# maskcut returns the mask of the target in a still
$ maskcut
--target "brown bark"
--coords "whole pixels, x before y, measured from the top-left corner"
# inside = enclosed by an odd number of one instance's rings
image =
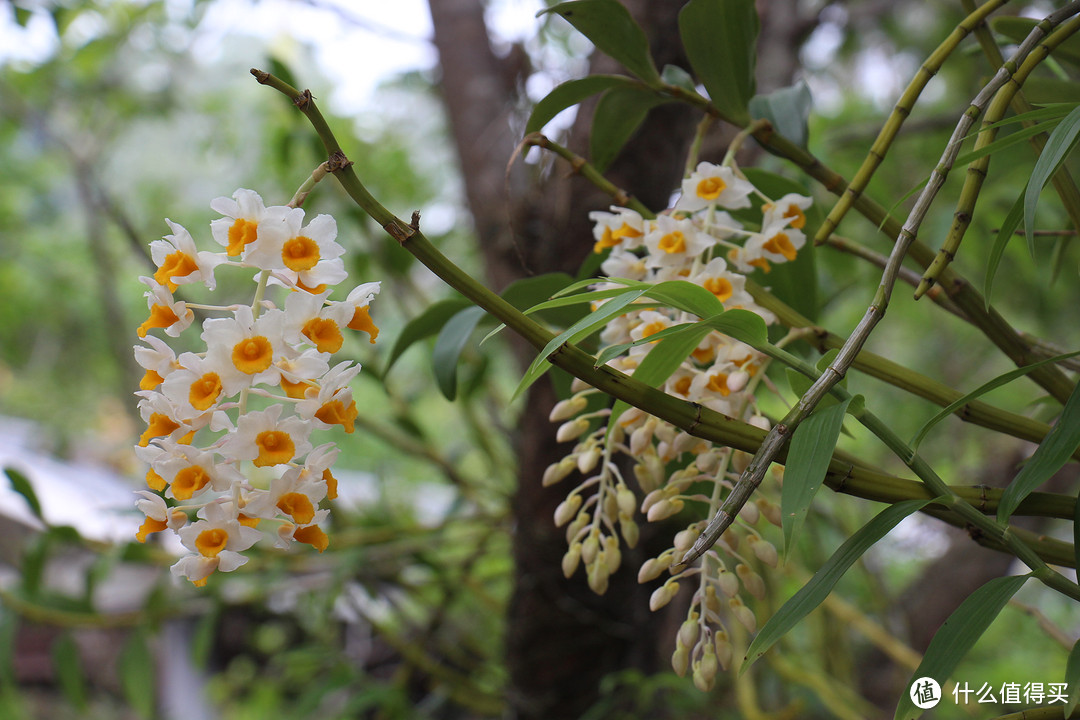
[[[654,587],[636,583],[635,568],[670,544],[671,532],[643,526],[642,540],[635,552],[624,549],[624,567],[612,577],[607,594],[598,597],[588,589],[580,572],[568,581],[561,573],[561,558],[567,547],[563,530],[553,527],[552,514],[574,480],[573,475],[554,488],[541,487],[543,469],[567,453],[570,448],[557,444],[547,415],[556,399],[551,385],[544,379],[530,391],[514,440],[519,464],[518,490],[513,500],[515,587],[509,610],[506,653],[511,679],[509,698],[514,718],[577,717],[596,700],[599,682],[612,672],[632,668],[651,673],[665,666],[672,650],[673,629],[682,618],[649,613],[647,600]],[[489,45],[481,0],[429,0],[442,72],[441,88],[462,167],[467,199],[491,284],[498,289],[525,275],[560,271],[574,273],[592,247],[589,210],[606,209],[612,200],[580,178],[559,172],[541,187],[530,176],[531,169],[519,161],[508,175],[505,168],[517,141],[509,121],[517,100],[515,83]],[[652,208],[664,209],[681,176],[687,148],[697,117],[687,106],[667,105],[656,108],[609,169],[607,176]],[[630,0],[624,3],[647,32],[658,68],[670,63],[688,67],[678,38],[677,13],[683,3]],[[593,104],[584,104],[566,143],[584,156]],[[591,60],[592,72],[622,72],[615,62],[597,53]],[[531,348],[515,347],[521,361],[531,358]],[[794,50],[789,48],[789,68],[794,68]]]

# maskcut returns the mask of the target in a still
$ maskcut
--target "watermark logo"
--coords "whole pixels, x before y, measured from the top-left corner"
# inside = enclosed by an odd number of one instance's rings
[[[941,688],[938,682],[929,677],[923,677],[914,681],[910,688],[909,693],[912,701],[918,709],[927,709],[935,707],[940,701],[942,697]]]

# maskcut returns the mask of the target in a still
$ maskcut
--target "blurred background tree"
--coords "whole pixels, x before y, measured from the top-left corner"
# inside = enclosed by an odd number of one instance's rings
[[[685,608],[648,612],[649,588],[624,568],[603,597],[559,571],[565,535],[550,522],[561,492],[540,487],[543,469],[564,455],[547,418],[561,381],[536,383],[523,403],[506,402],[529,350],[503,337],[463,353],[455,403],[435,391],[428,352],[395,353],[395,345],[434,331],[412,320],[440,302],[446,317],[465,306],[328,184],[312,195],[307,211],[335,214],[358,280],[384,279],[375,319],[385,331],[374,349],[361,342],[349,350],[365,367],[356,388],[362,431],[339,442],[348,476],[327,555],[263,553],[246,571],[198,593],[171,585],[162,548],[102,542],[56,527],[35,530],[5,551],[0,716],[50,717],[74,707],[85,717],[180,716],[176,703],[209,718],[286,717],[709,717],[744,716],[865,717],[888,714],[912,667],[867,640],[843,605],[816,614],[792,642],[812,663],[773,662],[757,685],[724,683],[706,697],[668,672],[673,636]],[[312,90],[332,110],[344,105],[334,87],[343,75],[366,73],[362,61],[342,69],[318,42],[221,29],[223,16],[256,17],[261,6],[227,2],[20,2],[5,7],[5,33],[18,47],[0,67],[0,355],[0,412],[39,423],[35,450],[110,467],[125,478],[142,476],[129,448],[140,430],[131,396],[138,383],[130,347],[145,310],[138,275],[150,273],[147,244],[165,232],[164,217],[205,230],[209,199],[245,186],[281,203],[324,157],[302,117],[246,74],[254,64]],[[432,38],[419,40],[438,64],[387,78],[364,109],[339,110],[331,121],[376,197],[402,215],[421,208],[425,230],[448,254],[501,290],[527,277],[560,270],[573,276],[592,247],[588,211],[607,208],[609,199],[561,164],[529,156],[509,165],[531,105],[558,82],[590,72],[620,72],[558,19],[539,19],[524,36],[501,35],[502,17],[527,5],[513,0],[429,0]],[[816,99],[809,143],[815,154],[848,178],[855,171],[887,111],[919,64],[965,14],[959,4],[762,1],[757,87],[764,92],[805,77]],[[976,586],[1007,571],[1012,560],[917,518],[895,543],[867,556],[861,577],[846,580],[841,592],[902,647],[920,653],[939,624]],[[993,69],[974,51],[956,59],[935,80],[868,192],[889,207],[928,174],[954,121]],[[964,390],[1007,369],[1001,359],[976,352],[974,331],[957,320],[947,347],[925,329],[926,311],[900,292],[870,349]],[[610,168],[609,177],[654,209],[664,209],[680,177],[696,120],[686,107],[657,107]],[[1010,618],[1011,632],[1025,635],[1024,657],[973,656],[970,679],[1010,680],[1022,665],[1034,680],[1055,680],[1065,653],[1056,642],[1079,631],[1066,606],[1040,596],[1038,607]],[[1069,277],[1045,291],[1045,277],[1020,255],[996,297],[1018,327],[1076,344],[1078,327],[1063,320],[1080,299]],[[826,247],[817,254],[822,324],[844,334],[862,312],[880,272]],[[1023,448],[1000,443],[989,453],[978,435],[941,433],[925,444],[953,483],[1005,484]],[[785,598],[872,509],[864,501],[822,496],[789,578]],[[646,30],[657,63],[685,66],[674,19],[682,3],[624,2]],[[273,11],[387,34],[349,4],[282,2]],[[934,409],[896,391],[890,420],[910,435]],[[592,109],[588,104],[557,127],[568,147],[584,149]],[[974,227],[964,273],[979,278],[992,226]],[[649,525],[628,566],[668,546],[670,530]],[[1038,398],[1024,380],[992,396],[1002,405],[1022,409]],[[1008,208],[1019,187],[1012,181],[989,186],[981,202]],[[702,159],[720,160],[732,132],[720,127],[706,139]],[[885,250],[869,223],[850,220],[843,231]],[[781,162],[748,147],[739,161],[784,172]],[[943,234],[951,218],[943,201],[923,234]],[[887,464],[879,448],[857,436],[859,452]],[[1024,146],[1012,149],[1018,167],[1030,168],[1034,155]],[[1066,226],[1049,204],[1039,215],[1046,227]]]

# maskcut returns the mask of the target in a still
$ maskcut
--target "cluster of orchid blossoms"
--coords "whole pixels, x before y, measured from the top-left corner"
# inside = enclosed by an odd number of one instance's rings
[[[167,220],[173,233],[150,245],[156,273],[142,278],[151,315],[137,330],[144,343],[135,346],[135,359],[145,370],[137,407],[147,426],[136,448],[137,456],[150,466],[145,479],[151,491],[140,491],[137,506],[147,516],[136,537],[142,543],[150,533],[170,529],[190,553],[172,566],[172,573],[202,587],[215,570],[231,571],[248,561],[242,554],[263,536],[257,525],[273,525],[277,546],[288,547],[293,540],[324,550],[329,540],[320,525],[329,512],[318,505],[337,496],[337,482],[330,470],[339,452],[332,442],[313,446],[312,432],[339,425],[351,433],[358,412],[348,384],[361,368],[352,361],[333,362],[348,328],[365,332],[373,343],[379,331],[367,311],[380,283],[362,283],[341,300],[330,300],[332,288],[347,279],[334,218],[321,214],[304,226],[304,211],[292,205],[266,207],[257,193],[242,189],[212,202],[210,207],[224,217],[211,222],[212,238],[225,249],[219,252],[199,251],[189,231]],[[179,285],[200,284],[212,292],[216,287],[215,271],[225,265],[255,271],[254,301],[243,305],[197,305],[173,297]],[[207,317],[201,323],[202,352],[176,352],[161,339],[147,333],[156,328],[177,339],[194,323],[196,310]],[[284,295],[283,308],[266,299],[271,286]]]
[[[619,535],[632,548],[640,535],[634,516],[637,508],[653,523],[679,514],[687,502],[701,503],[711,516],[750,458],[745,454],[701,440],[633,407],[615,418],[589,400],[597,391],[578,381],[569,396],[553,409],[550,420],[561,423],[556,438],[577,443],[570,455],[546,469],[544,485],[558,483],[577,469],[584,479],[555,510],[556,526],[565,526],[569,548],[563,559],[563,572],[569,578],[583,562],[591,589],[604,593],[610,576],[621,564]],[[768,272],[772,264],[792,261],[805,242],[804,228],[811,198],[793,194],[769,200],[732,167],[701,163],[682,183],[682,194],[672,209],[651,220],[625,207],[592,213],[596,253],[611,249],[602,266],[604,275],[652,283],[681,279],[700,285],[717,297],[727,310],[739,308],[757,313],[768,325],[777,322],[772,313],[756,305],[745,289],[746,274],[758,268]],[[651,582],[667,571],[670,577],[652,594],[650,605],[654,611],[673,600],[683,579],[697,584],[686,618],[678,633],[672,667],[682,676],[691,668],[695,685],[711,689],[719,668],[727,668],[734,653],[727,625],[732,618],[753,633],[757,618],[741,597],[743,591],[760,600],[766,586],[755,566],[777,564],[777,549],[754,528],[761,516],[779,527],[780,507],[761,497],[745,506],[738,519],[696,567],[682,568],[677,564],[707,524],[697,520],[675,535],[673,546],[641,566],[638,582]],[[770,422],[758,411],[754,394],[768,358],[742,343],[715,331],[707,336],[662,386],[666,392],[768,430]],[[602,346],[638,342],[608,364],[630,375],[656,344],[646,339],[672,325],[697,320],[680,311],[651,304],[637,306],[608,322],[601,335]],[[627,457],[644,498],[640,499],[623,478],[615,454]],[[754,219],[738,222],[728,211]]]

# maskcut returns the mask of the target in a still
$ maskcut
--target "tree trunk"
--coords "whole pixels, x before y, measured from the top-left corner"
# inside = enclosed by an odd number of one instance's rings
[[[545,379],[532,386],[514,440],[519,466],[518,489],[513,500],[515,588],[508,612],[506,655],[510,673],[509,699],[514,718],[577,717],[597,700],[600,680],[613,673],[632,668],[649,674],[666,666],[672,650],[674,631],[681,619],[671,612],[649,613],[648,598],[654,588],[636,583],[636,567],[671,544],[670,534],[642,524],[642,538],[635,552],[624,548],[623,568],[613,576],[604,597],[590,592],[581,572],[567,581],[561,573],[561,559],[567,548],[564,531],[553,526],[553,512],[575,480],[573,475],[554,488],[541,487],[542,471],[570,450],[554,441],[554,427],[547,418],[556,398],[551,384]],[[539,187],[520,159],[507,174],[506,166],[519,139],[509,124],[522,82],[490,48],[481,0],[429,0],[442,72],[441,87],[462,169],[466,194],[490,281],[496,289],[527,275],[560,271],[574,274],[593,246],[588,212],[612,205],[611,199],[579,177],[555,177]],[[689,107],[671,104],[654,109],[606,174],[611,180],[656,210],[666,208],[671,194],[678,185],[697,117]],[[688,68],[678,37],[677,14],[683,3],[634,0],[624,3],[647,32],[658,68],[670,63]],[[566,143],[584,156],[594,104],[584,104]],[[592,72],[623,73],[618,64],[599,53],[591,59]],[[519,344],[514,348],[521,363],[527,363],[535,352]]]

